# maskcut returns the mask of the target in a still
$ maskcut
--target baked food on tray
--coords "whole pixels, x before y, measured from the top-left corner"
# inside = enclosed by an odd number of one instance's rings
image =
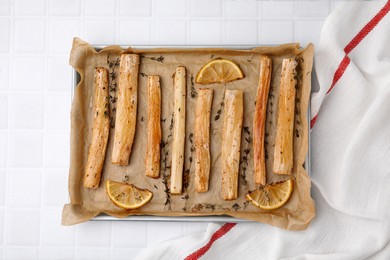
[[[68,225],[85,221],[101,213],[119,217],[131,215],[187,216],[210,215],[226,215],[266,223],[288,229],[297,230],[306,228],[315,214],[313,201],[310,196],[310,179],[304,166],[308,150],[308,134],[307,111],[309,101],[313,52],[313,45],[309,44],[305,49],[300,49],[298,44],[289,44],[273,47],[257,47],[250,50],[208,49],[124,49],[119,46],[109,46],[98,51],[82,40],[75,38],[69,62],[81,76],[74,95],[71,117],[71,158],[69,180],[70,203],[64,206],[63,224]],[[127,184],[116,188],[114,197],[107,189],[112,183]],[[100,70],[108,74],[108,82],[96,80]],[[94,181],[93,185],[84,185],[84,181],[92,175]],[[96,89],[108,86],[108,93],[103,91],[96,95]],[[92,160],[94,173],[88,171]],[[101,102],[102,95],[106,95],[106,103]],[[97,117],[102,112],[104,117]]]

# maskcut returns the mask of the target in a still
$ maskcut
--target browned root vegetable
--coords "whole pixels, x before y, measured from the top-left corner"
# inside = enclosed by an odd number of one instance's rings
[[[240,155],[241,136],[243,117],[243,92],[239,90],[225,90],[225,98],[224,102],[225,106],[222,137],[222,153],[221,157],[222,169],[222,187],[221,192],[224,200],[233,200],[237,198],[238,194],[238,179]]]
[[[118,92],[118,96],[116,112],[115,130],[114,143],[112,155],[112,163],[119,165],[128,165],[136,128],[137,104],[138,73],[139,67],[139,55],[135,54],[122,54],[120,62]]]
[[[275,174],[291,174],[293,167],[293,141],[294,119],[296,84],[296,70],[297,62],[293,59],[284,59],[283,61],[281,78],[279,96],[278,114],[275,143],[274,158],[273,170]]]
[[[154,178],[158,178],[160,170],[160,154],[161,132],[161,124],[160,120],[161,116],[161,99],[160,80],[159,76],[148,76],[148,111],[147,134],[146,159],[145,160],[145,172],[146,176]]]
[[[263,56],[260,59],[260,71],[258,89],[257,88],[256,105],[254,115],[253,138],[254,162],[254,175],[255,183],[257,184],[266,185],[266,174],[265,151],[265,130],[266,114],[269,91],[270,86],[271,72],[272,61],[269,57]]]
[[[197,192],[204,192],[208,191],[209,184],[210,164],[210,114],[213,96],[213,90],[205,88],[203,89],[199,89],[196,103],[195,114],[194,133],[195,159],[195,188]]]
[[[94,77],[93,122],[91,145],[90,144],[84,178],[84,187],[87,188],[94,189],[98,188],[100,182],[101,174],[104,163],[109,135],[110,123],[108,103],[109,94],[108,81],[108,73],[106,69],[101,67],[96,67]]]
[[[171,176],[170,191],[171,194],[181,194],[182,192],[183,167],[184,163],[185,132],[185,124],[186,102],[186,72],[185,67],[179,66],[176,70],[174,77],[174,124],[173,131],[172,154]]]

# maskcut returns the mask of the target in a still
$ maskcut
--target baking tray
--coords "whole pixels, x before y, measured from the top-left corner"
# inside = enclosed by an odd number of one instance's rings
[[[253,221],[236,218],[229,216],[218,215],[212,216],[191,216],[185,217],[161,216],[139,215],[128,216],[123,218],[117,218],[103,213],[91,219],[93,221],[144,221],[167,222],[228,222],[232,223],[247,222],[255,222]],[[185,45],[187,46],[179,45],[132,45],[132,49],[142,49],[165,48],[187,49],[188,48],[221,48],[241,50],[249,50],[262,45],[247,45]],[[72,69],[71,101],[73,102],[74,90],[80,81],[80,76],[75,69]],[[308,138],[308,153],[305,160],[304,167],[310,177],[311,166],[310,164],[311,146],[310,131],[309,131]],[[310,130],[310,99],[309,101],[307,115],[308,129]],[[93,45],[94,49],[98,51],[109,45]],[[312,86],[315,72],[315,70],[312,70]],[[119,45],[124,49],[129,47],[126,45]]]

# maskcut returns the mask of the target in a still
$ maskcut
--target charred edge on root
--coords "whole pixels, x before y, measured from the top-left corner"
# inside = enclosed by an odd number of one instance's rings
[[[189,133],[189,134],[188,138],[191,145],[190,150],[190,154],[188,159],[189,165],[187,169],[184,172],[183,188],[185,192],[185,196],[181,198],[185,198],[186,202],[185,201],[185,206],[181,209],[184,211],[186,211],[187,207],[187,201],[189,197],[188,193],[188,189],[190,181],[190,171],[192,164],[193,158],[192,156],[195,149],[193,141],[193,133]]]
[[[108,83],[109,88],[110,96],[109,94],[110,112],[110,126],[111,128],[115,128],[115,121],[117,94],[117,85],[118,87],[117,80],[117,70],[120,64],[120,58],[112,59],[111,60],[110,54],[111,56],[110,52],[107,56],[107,58],[106,62],[109,68],[109,85]]]

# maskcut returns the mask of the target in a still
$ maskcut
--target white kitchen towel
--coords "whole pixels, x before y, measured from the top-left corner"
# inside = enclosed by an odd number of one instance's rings
[[[325,22],[315,57],[315,65],[320,91],[312,96],[312,167],[311,171],[312,185],[312,195],[316,203],[316,216],[306,231],[287,231],[264,224],[254,223],[226,224],[222,225],[210,224],[206,233],[198,233],[161,244],[144,252],[138,259],[269,259],[390,259],[390,12],[390,1],[359,2],[355,1],[340,4]]]

